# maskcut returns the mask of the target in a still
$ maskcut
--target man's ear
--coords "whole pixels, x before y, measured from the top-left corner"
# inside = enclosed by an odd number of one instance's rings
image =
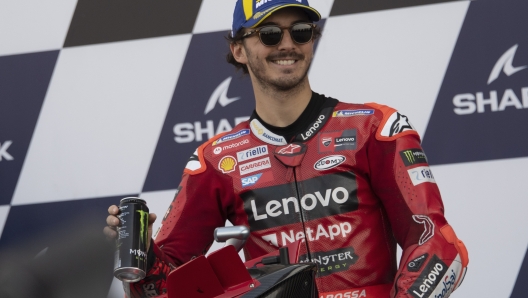
[[[245,49],[242,43],[243,42],[236,42],[230,44],[230,49],[233,55],[234,59],[238,62],[242,64],[247,64],[247,57]]]

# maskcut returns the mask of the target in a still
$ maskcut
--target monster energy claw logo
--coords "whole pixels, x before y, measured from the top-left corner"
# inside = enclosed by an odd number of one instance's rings
[[[416,164],[423,163],[427,163],[427,159],[425,153],[420,149],[410,149],[406,150],[400,151],[400,155],[405,165],[406,166],[410,166]]]
[[[408,150],[404,151],[405,156],[407,159],[409,163],[413,164],[415,161],[415,159],[413,155],[412,156],[412,152],[411,150]]]
[[[148,236],[148,212],[141,210],[136,210],[139,214],[140,212],[140,227],[141,225],[140,232],[140,239],[142,243],[146,243],[146,239]]]

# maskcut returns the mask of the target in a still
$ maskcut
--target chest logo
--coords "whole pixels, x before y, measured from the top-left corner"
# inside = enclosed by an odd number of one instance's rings
[[[236,161],[234,157],[230,156],[224,156],[219,162],[218,167],[224,174],[232,172],[235,170],[237,162]]]
[[[346,157],[341,155],[331,155],[326,157],[325,157],[318,160],[314,165],[314,169],[319,171],[323,170],[327,170],[336,167],[341,164],[346,160]]]

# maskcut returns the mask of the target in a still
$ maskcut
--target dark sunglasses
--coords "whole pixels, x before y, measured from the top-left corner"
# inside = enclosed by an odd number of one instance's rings
[[[305,44],[312,40],[314,28],[317,26],[312,23],[297,23],[287,27],[282,27],[275,25],[270,25],[264,26],[247,32],[242,36],[242,40],[243,39],[257,33],[262,44],[266,46],[274,46],[278,45],[281,41],[284,33],[283,29],[288,29],[288,30],[293,41],[298,44]]]

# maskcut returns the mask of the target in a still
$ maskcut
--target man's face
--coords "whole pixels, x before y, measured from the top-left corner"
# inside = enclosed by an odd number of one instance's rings
[[[257,33],[243,40],[241,51],[243,56],[243,61],[238,61],[247,64],[251,76],[254,81],[258,82],[263,89],[270,89],[280,91],[287,91],[297,86],[306,79],[307,73],[313,57],[313,40],[305,44],[299,45],[292,40],[289,31],[283,28],[283,36],[281,42],[275,46],[266,46],[261,43]],[[310,22],[305,13],[300,8],[284,8],[274,13],[263,22],[260,26],[269,25],[277,25],[283,27],[288,27],[295,23],[304,22]],[[248,31],[252,29],[244,29]]]

